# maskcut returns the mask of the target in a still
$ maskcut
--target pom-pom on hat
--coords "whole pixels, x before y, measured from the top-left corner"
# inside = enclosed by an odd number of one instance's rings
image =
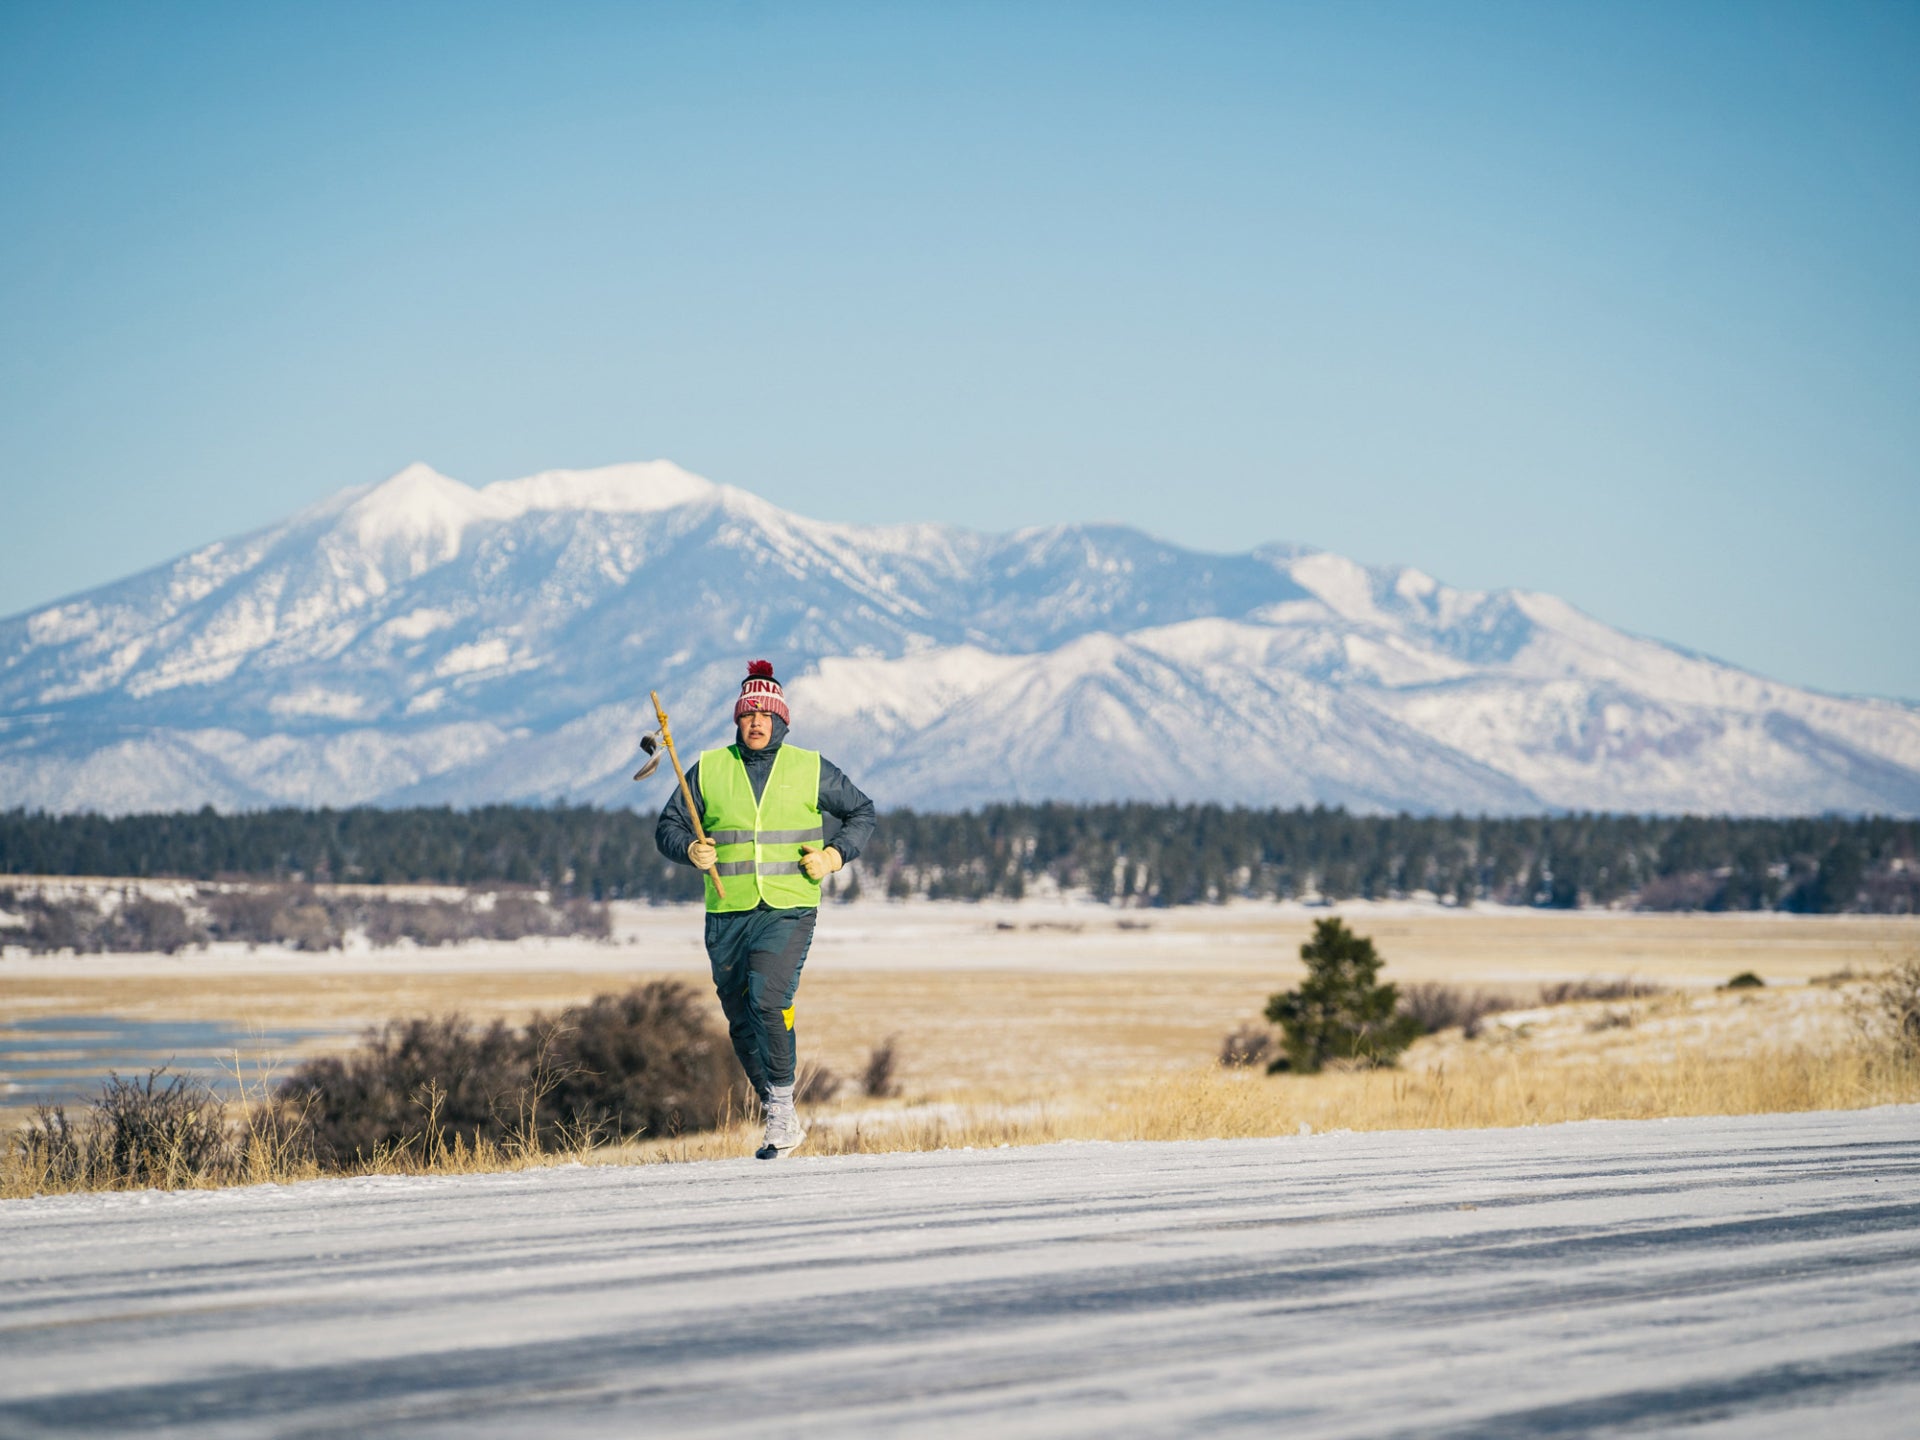
[[[781,686],[775,677],[771,661],[760,659],[749,663],[747,678],[742,682],[740,695],[735,704],[733,716],[736,723],[746,714],[758,711],[771,713],[786,723],[791,723],[788,709]]]

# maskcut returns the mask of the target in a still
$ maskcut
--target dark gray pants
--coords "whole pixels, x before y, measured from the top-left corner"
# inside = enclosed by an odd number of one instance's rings
[[[764,1100],[771,1086],[794,1084],[796,1051],[793,1008],[800,976],[813,936],[817,912],[814,908],[772,909],[763,905],[751,911],[711,913],[706,917],[705,938],[713,979],[727,1021],[732,1045],[751,1085]]]

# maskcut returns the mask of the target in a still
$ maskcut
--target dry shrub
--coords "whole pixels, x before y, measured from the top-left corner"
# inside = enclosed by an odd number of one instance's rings
[[[538,1163],[555,1150],[577,1154],[598,1140],[647,1134],[669,1136],[730,1125],[748,1110],[749,1098],[727,1039],[712,1026],[694,990],[663,980],[577,1006],[518,1030],[500,1021],[479,1028],[454,1015],[396,1020],[374,1030],[354,1053],[308,1061],[275,1086],[264,1083],[231,1108],[197,1078],[152,1072],[143,1085],[114,1078],[77,1122],[61,1108],[44,1109],[0,1151],[0,1196],[137,1185],[174,1186],[303,1179],[326,1173],[460,1172]]]
[[[103,1158],[113,1176],[132,1184],[176,1185],[184,1179],[218,1176],[230,1168],[233,1157],[227,1129],[224,1102],[202,1081],[190,1075],[174,1075],[161,1082],[164,1067],[149,1072],[142,1083],[111,1075],[94,1106]]]
[[[1651,879],[1642,887],[1637,897],[1635,908],[1645,911],[1699,911],[1708,909],[1726,887],[1722,880],[1708,872],[1694,871]]]
[[[1889,970],[1874,978],[1863,997],[1856,1017],[1870,1041],[1883,1045],[1896,1055],[1906,1060],[1920,1061],[1920,956],[1910,956],[1895,963]]]
[[[554,932],[603,941],[609,939],[612,933],[612,919],[610,907],[604,903],[580,898],[566,901],[560,911],[565,923],[565,928]]]
[[[797,1066],[794,1093],[795,1102],[802,1104],[822,1104],[831,1100],[845,1086],[842,1078],[824,1064],[817,1061],[806,1061]]]
[[[526,937],[553,933],[551,919],[553,912],[537,898],[522,894],[503,894],[495,897],[494,902],[484,913],[484,921],[489,938],[512,941]]]
[[[537,1015],[522,1046],[529,1075],[544,1071],[536,1106],[543,1139],[590,1134],[619,1137],[641,1134],[664,1135],[710,1129],[744,1112],[750,1100],[729,1043],[709,1022],[704,1002],[691,987],[676,981],[655,981],[619,995],[600,995],[586,1005],[570,1007],[553,1021]]]
[[[321,952],[341,947],[348,921],[342,909],[318,896],[311,886],[289,885],[222,889],[203,896],[212,938],[256,945],[281,943],[305,952]]]
[[[125,899],[113,914],[103,948],[117,951],[174,954],[190,946],[204,946],[210,938],[205,926],[190,920],[182,906],[173,902],[148,896],[135,895]]]
[[[1665,993],[1666,986],[1632,977],[1603,979],[1590,977],[1583,980],[1547,983],[1540,986],[1539,999],[1541,1004],[1550,1006],[1594,1000],[1608,1001],[1646,998]]]
[[[898,1038],[890,1035],[879,1045],[871,1049],[860,1082],[862,1093],[871,1098],[892,1098],[901,1092],[897,1073],[899,1061]]]
[[[290,907],[276,915],[270,938],[303,952],[320,952],[340,948],[344,940],[344,927],[337,915],[324,904],[309,903]]]
[[[491,906],[474,906],[478,933],[488,939],[510,941],[533,936],[561,936],[605,940],[611,936],[611,914],[607,905],[582,898],[552,904],[532,894],[506,893],[494,896]]]
[[[464,906],[444,901],[363,903],[357,907],[357,920],[372,946],[383,947],[405,940],[430,948],[471,938],[476,933],[471,914]]]
[[[34,1116],[11,1137],[8,1157],[33,1193],[91,1187],[96,1180],[94,1139],[85,1124],[76,1125],[69,1121],[65,1107],[40,1105]]]
[[[341,947],[349,921],[343,908],[320,897],[309,885],[253,887],[218,891],[206,896],[210,930],[215,938],[252,944],[283,944],[304,952],[323,952]]]
[[[690,986],[661,980],[568,1008],[555,1017],[538,1015],[521,1031],[499,1021],[480,1029],[456,1015],[393,1021],[369,1035],[358,1052],[307,1062],[276,1089],[276,1103],[300,1111],[321,1165],[336,1169],[375,1164],[390,1156],[432,1157],[491,1148],[516,1156],[553,1148],[576,1151],[598,1140],[709,1129],[745,1112],[748,1099],[729,1045],[707,1019],[705,1007]]]
[[[287,887],[223,889],[204,896],[211,930],[216,939],[254,944],[269,943],[274,939],[275,923],[282,910],[288,906],[291,890]]]
[[[1499,992],[1485,989],[1468,989],[1436,982],[1422,982],[1408,985],[1401,991],[1399,1005],[1402,1012],[1412,1017],[1427,1035],[1458,1026],[1469,1039],[1478,1032],[1479,1022],[1490,1015],[1515,1008],[1512,998]]]
[[[313,1132],[305,1105],[276,1103],[264,1089],[251,1104],[244,1099],[239,1107],[243,1115],[234,1140],[237,1148],[237,1181],[245,1184],[286,1183],[319,1177],[323,1173],[315,1153]]]
[[[501,1020],[482,1030],[468,1025],[458,1014],[396,1021],[369,1033],[361,1049],[346,1056],[326,1056],[301,1065],[276,1089],[276,1101],[303,1116],[321,1166],[336,1169],[368,1164],[390,1153],[437,1154],[458,1143],[470,1149],[484,1141],[497,1144],[510,1136],[529,1078],[521,1037]]]
[[[16,1161],[46,1190],[158,1187],[167,1188],[219,1182],[233,1176],[237,1153],[227,1128],[225,1103],[204,1082],[185,1074],[168,1075],[162,1066],[136,1082],[112,1073],[77,1123],[68,1119],[65,1107],[39,1107],[34,1117],[12,1138]]]
[[[611,935],[611,915],[607,905],[584,899],[569,900],[555,906],[532,894],[505,893],[494,896],[491,906],[474,906],[476,933],[488,939],[510,941],[536,936],[566,936],[603,940]]]
[[[306,952],[340,948],[349,932],[357,929],[377,948],[406,941],[428,948],[474,940],[516,941],[531,936],[575,936],[604,941],[612,932],[608,906],[580,898],[554,906],[533,893],[510,891],[462,899],[393,899],[375,895],[324,895],[305,885],[261,885],[215,892],[206,898],[213,937],[258,945],[278,942]]]
[[[1273,1048],[1273,1034],[1269,1028],[1253,1024],[1243,1024],[1227,1034],[1223,1039],[1218,1058],[1220,1066],[1232,1068],[1249,1067],[1265,1064]]]
[[[4,933],[5,939],[35,952],[72,951],[77,954],[105,952],[176,953],[190,946],[204,945],[210,938],[206,927],[192,920],[179,903],[135,893],[126,893],[118,905],[106,910],[88,896],[59,900],[15,893],[9,898],[25,923]]]
[[[94,952],[101,948],[98,939],[103,919],[99,907],[89,899],[76,898],[64,901],[30,901],[25,908],[28,921],[24,937],[29,949],[41,952],[70,950],[77,954]]]

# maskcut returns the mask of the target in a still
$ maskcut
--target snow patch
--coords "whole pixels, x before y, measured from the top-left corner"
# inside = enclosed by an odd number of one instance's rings
[[[50,645],[70,643],[96,632],[101,623],[101,617],[93,605],[82,601],[54,607],[29,616],[27,622],[28,639],[34,645]]]
[[[1393,586],[1394,593],[1404,600],[1416,604],[1431,599],[1440,588],[1438,582],[1432,577],[1416,569],[1408,568],[1401,571]]]
[[[970,645],[925,652],[896,660],[830,656],[785,687],[796,712],[815,724],[868,727],[878,733],[900,733],[925,727],[1030,663],[1025,657],[995,655]]]
[[[1337,614],[1349,620],[1389,624],[1374,600],[1372,576],[1365,567],[1352,560],[1326,552],[1319,552],[1294,561],[1287,567],[1295,581],[1321,599]]]

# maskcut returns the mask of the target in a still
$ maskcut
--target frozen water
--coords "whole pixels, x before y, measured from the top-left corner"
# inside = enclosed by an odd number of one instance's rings
[[[277,1073],[271,1063],[301,1042],[326,1031],[300,1028],[251,1028],[217,1020],[146,1020],[106,1015],[63,1015],[0,1022],[0,1102],[8,1105],[75,1104],[96,1093],[111,1072],[142,1083],[150,1070],[165,1067],[171,1075],[189,1075],[221,1092],[260,1088]]]

